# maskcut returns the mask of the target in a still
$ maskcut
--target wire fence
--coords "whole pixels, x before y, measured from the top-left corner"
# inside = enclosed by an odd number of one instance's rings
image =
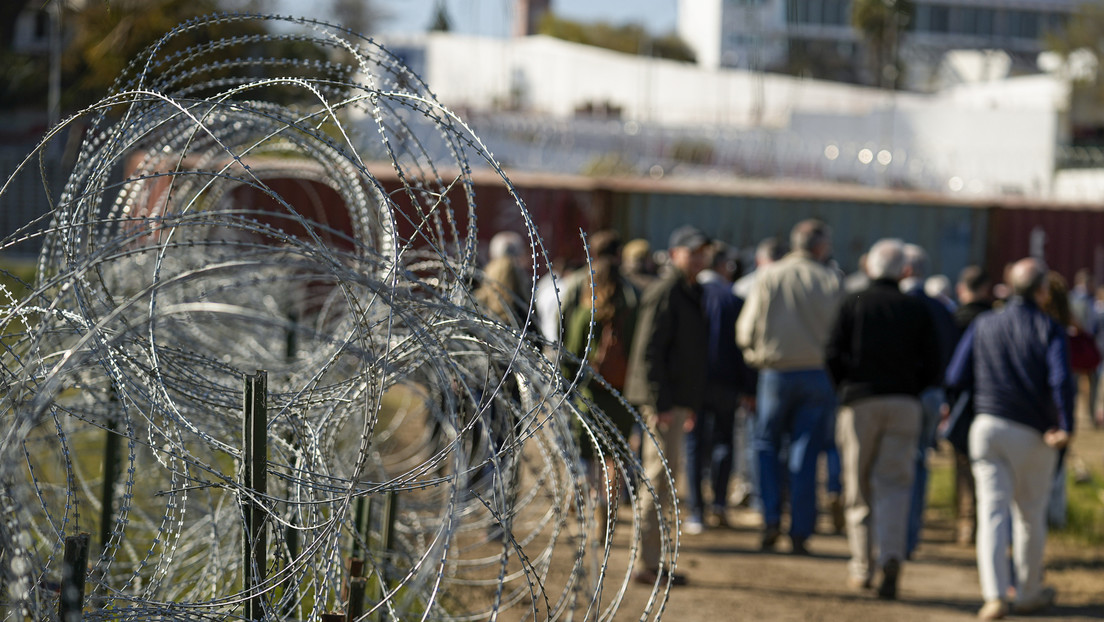
[[[578,391],[580,378],[561,375],[566,354],[523,329],[528,319],[494,320],[475,302],[479,200],[468,173],[475,166],[497,170],[526,223],[532,223],[497,162],[464,122],[437,102],[428,87],[384,48],[340,26],[291,17],[222,14],[181,24],[132,62],[106,98],[54,128],[11,176],[13,180],[42,179],[41,157],[77,123],[88,129],[63,189],[37,185],[52,210],[0,242],[0,253],[29,241],[42,248],[33,281],[5,273],[0,288],[3,375],[0,400],[0,619],[121,620],[407,620],[554,619],[660,618],[669,586],[657,581],[643,611],[620,610],[638,549],[611,548],[613,530],[629,530],[634,543],[645,511],[660,514],[663,564],[675,562],[678,535],[666,513],[634,504],[631,520],[618,524],[616,508],[599,514],[579,457],[579,433],[596,447],[596,464],[610,456],[618,477],[635,476],[635,492],[651,487],[628,444],[601,410]],[[198,32],[251,22],[282,23],[281,34],[191,38]],[[260,43],[277,38],[318,52],[329,61],[255,55]],[[531,283],[549,267],[539,233],[529,224]],[[290,177],[329,190],[292,201],[273,181]],[[0,214],[27,198],[0,192]],[[368,137],[353,136],[353,118],[370,120]],[[373,173],[384,169],[402,183],[388,187]]]

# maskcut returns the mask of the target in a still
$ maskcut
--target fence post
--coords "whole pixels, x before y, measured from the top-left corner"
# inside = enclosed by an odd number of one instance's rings
[[[90,537],[88,533],[80,533],[79,535],[66,537],[61,572],[60,596],[58,606],[59,622],[79,622],[83,616],[84,595],[89,553],[89,543]]]
[[[243,508],[246,530],[243,549],[243,593],[247,594],[264,582],[266,575],[265,555],[267,548],[265,525],[266,514],[262,499],[267,493],[267,372],[259,369],[255,375],[245,377],[243,434],[244,440],[243,471],[243,486],[252,494],[243,499]],[[259,593],[248,597],[246,604],[246,619],[259,620],[264,617],[262,597]]]
[[[360,538],[363,538],[366,550],[369,543],[369,539],[371,531],[370,524],[370,505],[368,497],[365,494],[357,497],[354,503],[354,532],[352,540],[352,549],[351,556],[354,558],[361,558],[363,552],[361,549]]]
[[[110,398],[111,411],[105,432],[105,438],[103,464],[104,477],[102,486],[99,542],[102,554],[106,551],[111,533],[112,519],[114,512],[114,496],[119,474],[120,446],[119,424],[118,399],[113,389]]]

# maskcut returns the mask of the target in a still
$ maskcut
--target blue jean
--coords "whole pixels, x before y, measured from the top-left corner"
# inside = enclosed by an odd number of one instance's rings
[[[940,415],[940,408],[945,399],[945,391],[939,387],[931,387],[923,391],[920,396],[922,411],[922,420],[917,453],[908,521],[906,555],[910,557],[919,544],[925,508],[928,477],[927,458],[928,449],[933,446]]]
[[[704,503],[702,494],[703,480],[707,470],[714,499],[712,504],[715,510],[721,511],[726,507],[728,489],[734,461],[734,438],[735,412],[715,412],[703,410],[698,413],[694,428],[687,434],[685,439],[689,502],[692,518],[699,520],[703,519]]]
[[[823,451],[826,462],[826,491],[831,494],[842,495],[842,481],[841,476],[842,466],[841,459],[836,439],[836,413],[834,409],[830,416],[826,418]]]
[[[827,373],[821,369],[789,371],[764,370],[760,372],[757,397],[759,416],[756,437],[756,450],[759,460],[759,485],[764,523],[769,527],[777,527],[781,519],[783,476],[788,475],[791,515],[790,537],[801,542],[813,533],[817,516],[816,489],[817,459],[825,444],[826,428],[836,408],[836,397]],[[784,443],[789,445],[784,465],[782,459]]]

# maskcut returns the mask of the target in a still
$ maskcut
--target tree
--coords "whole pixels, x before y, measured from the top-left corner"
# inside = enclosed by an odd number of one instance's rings
[[[591,24],[586,24],[560,18],[550,12],[543,16],[538,27],[538,33],[572,42],[599,47],[625,53],[652,56],[686,62],[694,62],[694,56],[689,47],[674,33],[667,34],[660,37],[653,37],[639,24],[629,24],[615,26],[602,22]]]
[[[1072,82],[1070,110],[1069,114],[1073,145],[1104,147],[1104,6],[1099,3],[1085,3],[1072,15],[1063,31],[1046,33],[1045,40],[1049,50],[1058,54],[1062,62],[1061,72]]]
[[[64,7],[61,19],[63,40],[61,108],[64,114],[72,113],[97,101],[107,94],[120,74],[141,52],[182,23],[206,15],[227,12],[257,12],[266,5],[257,0],[100,0],[81,2],[50,0]],[[12,33],[0,28],[8,42],[0,51],[0,109],[46,110],[49,56],[18,53],[11,50]],[[258,35],[267,33],[267,22],[257,20],[221,22],[178,33],[157,54],[164,59],[173,53],[218,38],[236,35]],[[243,42],[238,48],[217,50],[214,55],[287,59],[330,60],[317,47],[300,41],[273,38],[262,41]],[[347,14],[342,21],[352,27],[373,25],[380,14],[373,11],[369,0],[334,0],[335,11],[346,5],[357,14]],[[252,91],[251,95],[286,102],[288,97],[303,95],[288,88],[273,87],[264,92]],[[21,3],[24,9],[40,4],[3,0],[0,17],[14,22],[19,12],[12,8]],[[205,74],[204,80],[219,77],[216,70]]]
[[[443,0],[438,0],[436,4],[434,15],[430,25],[429,30],[435,32],[447,32],[451,31],[451,20],[447,12],[445,4]]]
[[[870,58],[870,68],[874,84],[887,88],[896,89],[901,82],[900,77],[904,73],[897,54],[901,34],[907,29],[912,22],[915,8],[912,0],[852,0],[851,23],[865,38]]]
[[[369,0],[331,0],[331,9],[338,22],[353,31],[362,34],[373,33],[380,21],[389,17],[386,12],[377,7],[377,5]]]

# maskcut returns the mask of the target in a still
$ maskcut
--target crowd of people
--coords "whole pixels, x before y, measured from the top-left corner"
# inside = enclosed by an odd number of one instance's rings
[[[649,433],[655,443],[636,443],[643,471],[655,483],[668,464],[685,487],[683,534],[727,526],[733,496],[761,514],[760,549],[808,556],[820,513],[827,512],[835,531],[847,534],[850,556],[844,579],[852,589],[896,599],[904,565],[918,547],[927,487],[927,459],[940,434],[954,431],[957,542],[975,547],[984,604],[977,614],[982,620],[1038,611],[1052,604],[1056,591],[1043,582],[1043,552],[1048,526],[1064,522],[1063,456],[1078,417],[1097,427],[1104,424],[1098,391],[1104,330],[1104,289],[1094,292],[1089,272],[1078,272],[1072,289],[1037,258],[1011,263],[997,280],[975,265],[964,269],[953,286],[946,276],[932,274],[925,249],[896,239],[878,240],[862,258],[859,271],[845,275],[832,260],[832,229],[816,219],[794,225],[788,248],[772,237],[755,248],[753,265],[746,271],[736,250],[689,224],[672,231],[666,249],[655,253],[643,239],[623,242],[614,230],[590,235],[591,269],[572,273],[559,263],[534,286],[536,321],[545,344],[561,343],[575,358],[565,373],[574,378],[583,363],[607,381],[587,383],[583,391],[627,438]],[[644,510],[634,582],[684,584],[691,578],[660,565],[660,515]],[[610,464],[590,471],[608,475],[594,480],[602,506],[622,501],[632,474],[610,479]],[[671,494],[659,486],[638,490],[635,499],[645,509]],[[521,238],[495,253],[511,261],[520,255]],[[637,429],[620,395],[636,408],[648,430]],[[818,491],[821,455],[827,468],[823,494]],[[489,296],[486,305],[499,314],[501,296]],[[593,459],[581,439],[582,459]],[[730,494],[735,479],[742,494]]]

